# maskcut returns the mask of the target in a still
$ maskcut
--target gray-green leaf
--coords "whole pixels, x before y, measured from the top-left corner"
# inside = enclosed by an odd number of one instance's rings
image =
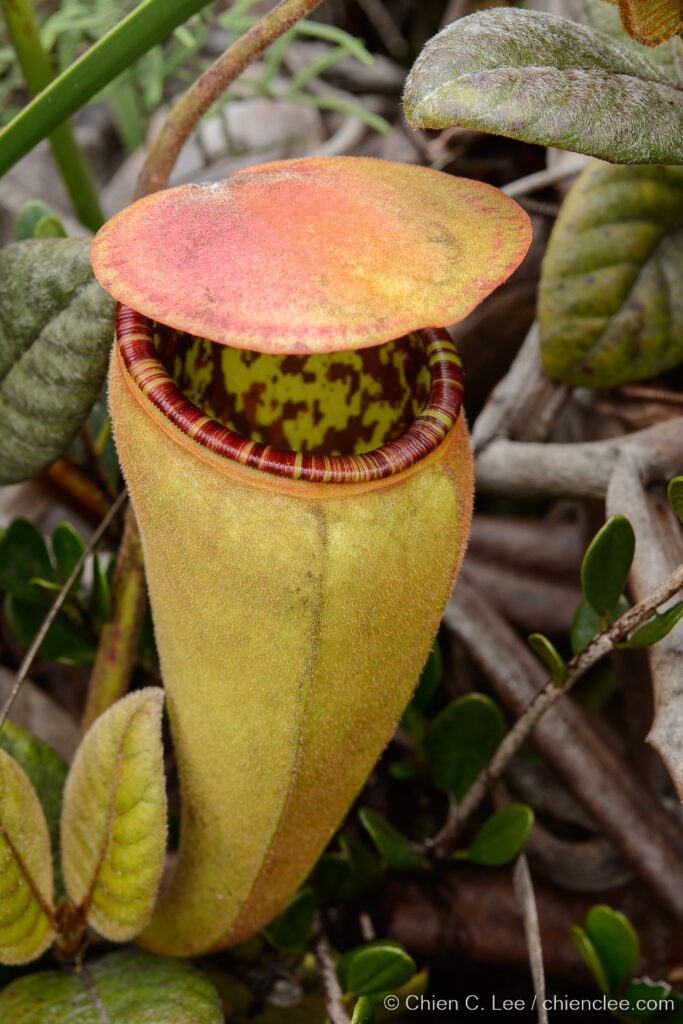
[[[683,163],[683,94],[660,67],[631,49],[619,46],[608,36],[568,20],[534,11],[496,7],[455,21],[427,43],[407,79],[404,100],[406,114],[413,125],[432,129],[457,125],[575,151],[617,162]]]
[[[208,980],[187,962],[158,957],[135,949],[112,953],[87,967],[93,986],[88,986],[83,974],[51,971],[27,975],[11,983],[0,995],[0,1018],[4,1024],[104,1024],[105,1019],[97,1002],[98,997],[111,1024],[157,1024],[161,1021],[171,1021],[175,1024],[223,1024],[224,1019],[218,995]]]
[[[113,331],[114,301],[93,278],[89,257],[89,239],[66,239],[48,238],[12,243],[0,251],[0,485],[18,482],[44,470],[67,449],[87,417],[103,383]]]
[[[618,167],[595,162],[587,167],[570,191],[554,227],[543,264],[538,305],[542,357],[547,373],[571,385],[610,387],[659,374],[683,360],[683,296],[679,284],[683,271],[683,167],[644,166]]]

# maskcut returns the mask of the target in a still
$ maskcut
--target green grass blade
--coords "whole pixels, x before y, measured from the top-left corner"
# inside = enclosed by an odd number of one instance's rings
[[[39,142],[144,53],[168,36],[175,28],[208,4],[211,0],[144,0],[141,4],[44,89],[0,134],[0,175],[6,171]]]

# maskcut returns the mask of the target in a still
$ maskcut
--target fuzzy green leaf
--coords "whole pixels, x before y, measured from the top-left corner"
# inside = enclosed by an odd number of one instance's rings
[[[638,53],[585,26],[549,14],[526,10],[496,8],[458,19],[427,43],[408,77],[403,101],[409,121],[416,127],[441,128],[456,125],[583,153],[616,162],[683,163],[683,94],[660,67]]]
[[[299,953],[305,950],[312,926],[316,909],[316,901],[314,893],[309,887],[296,893],[286,908],[265,930],[265,935],[274,946],[286,952]]]
[[[0,250],[0,485],[18,482],[44,470],[67,449],[87,417],[103,382],[113,331],[114,301],[93,278],[89,257],[89,239],[52,239],[16,242]]]
[[[414,961],[402,948],[399,944],[391,940],[377,940],[347,952],[340,960],[338,967],[339,978],[344,990],[359,996],[377,997],[387,992],[395,992],[413,977],[416,969]]]
[[[635,535],[629,520],[618,514],[610,518],[597,533],[586,551],[581,568],[581,582],[586,599],[598,615],[606,615],[614,610],[625,587],[635,551]]]
[[[549,639],[542,634],[538,633],[533,633],[528,638],[528,643],[539,658],[550,671],[552,680],[555,686],[561,686],[566,678],[567,670],[564,661],[554,645]]]
[[[378,850],[389,866],[400,871],[427,870],[430,866],[429,862],[418,853],[414,849],[410,843],[404,836],[379,814],[365,808],[360,810],[359,817]]]
[[[683,617],[683,601],[680,601],[664,612],[655,615],[653,619],[638,629],[631,637],[626,646],[630,648],[637,648],[648,647],[660,641],[672,630]]]
[[[159,1024],[166,1021],[175,1024],[223,1024],[224,1019],[218,995],[208,980],[189,963],[157,956],[135,949],[113,953],[88,966],[94,988],[111,1024]],[[0,1018],[4,1024],[104,1024],[105,1019],[83,974],[51,971],[24,976],[11,983],[0,995]]]
[[[638,936],[630,922],[621,912],[614,910],[607,905],[599,904],[591,908],[587,913],[584,924],[585,930],[600,960],[612,990],[621,985],[634,971],[640,958],[640,944]]]
[[[0,747],[10,755],[26,774],[40,801],[46,820],[52,854],[54,886],[54,903],[58,903],[64,893],[59,854],[59,825],[63,791],[68,772],[68,765],[50,746],[26,728],[10,720],[6,720],[0,732]]]
[[[526,805],[512,803],[494,812],[475,835],[466,853],[467,861],[492,866],[504,865],[514,859],[520,852],[525,844],[534,821],[534,815],[532,809]]]
[[[52,943],[54,935],[51,913],[53,894],[52,861],[47,824],[37,795],[24,771],[5,750],[0,750],[0,961],[6,964],[23,964],[39,957]]]
[[[68,893],[74,904],[85,907],[89,922],[105,937],[119,942],[134,937],[147,923],[155,901],[162,870],[166,840],[166,804],[161,736],[162,689],[150,686],[122,698],[96,720],[79,747],[65,787],[61,822],[63,873]]]
[[[452,702],[432,722],[425,740],[425,747],[436,785],[451,791],[459,802],[491,758],[506,732],[505,721],[499,707],[493,700],[479,693],[472,693]]]
[[[538,303],[542,359],[548,374],[570,385],[609,387],[657,375],[683,360],[683,298],[678,283],[683,273],[683,167],[620,167],[594,163],[585,168],[568,195],[554,227],[543,264]]]
[[[683,476],[677,476],[670,481],[667,490],[668,499],[679,520],[683,523]]]

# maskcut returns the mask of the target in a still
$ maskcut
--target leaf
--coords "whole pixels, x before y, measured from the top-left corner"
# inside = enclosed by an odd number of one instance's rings
[[[611,991],[610,985],[601,961],[590,939],[582,927],[574,926],[570,930],[570,936],[575,946],[597,982],[600,991],[606,995],[610,995]]]
[[[683,28],[683,0],[619,0],[619,10],[622,21],[629,35],[645,46],[655,46],[671,38]]]
[[[433,720],[426,737],[425,747],[436,785],[451,791],[459,802],[491,758],[506,732],[505,721],[499,707],[494,701],[482,694],[472,693],[454,701]]]
[[[324,905],[336,905],[347,901],[357,895],[358,887],[354,878],[348,861],[339,853],[332,853],[323,856],[318,862],[315,869],[315,889],[319,902]]]
[[[21,206],[16,216],[14,224],[14,241],[21,241],[35,237],[35,232],[38,224],[46,218],[56,217],[55,211],[46,203],[41,200],[29,200]]]
[[[349,834],[342,834],[339,838],[340,846],[349,864],[355,882],[361,889],[372,888],[379,884],[385,873],[384,864],[359,840]]]
[[[355,1006],[352,1019],[351,1024],[374,1024],[375,1019],[373,1005],[367,997],[363,996],[358,1001]]]
[[[542,634],[538,633],[533,633],[528,638],[528,642],[532,649],[548,669],[551,674],[553,684],[558,687],[562,685],[566,677],[567,671],[564,661],[554,645],[549,639]]]
[[[87,417],[103,382],[113,331],[114,300],[95,281],[89,264],[89,239],[44,239],[12,243],[0,251],[0,485],[17,482],[42,471],[67,449]]]
[[[583,153],[619,163],[683,163],[683,94],[660,67],[640,54],[585,26],[548,14],[526,10],[498,8],[473,14],[453,22],[427,43],[408,76],[403,103],[409,120],[415,127],[442,128],[456,125]]]
[[[683,523],[683,476],[677,476],[670,481],[667,490],[668,499],[679,520]]]
[[[69,620],[61,611],[49,630],[38,651],[40,657],[69,664],[82,665],[89,665],[93,663],[97,649],[97,639],[83,627]],[[8,624],[21,643],[26,647],[30,645],[42,624],[45,614],[45,605],[27,601],[8,595],[5,600],[4,609]]]
[[[467,860],[484,865],[497,866],[507,864],[520,853],[525,844],[534,821],[534,815],[532,809],[526,805],[512,803],[494,812],[475,835],[466,853]]]
[[[45,608],[51,603],[37,592],[31,582],[32,578],[44,578],[55,581],[54,569],[44,540],[41,534],[33,524],[22,518],[13,520],[0,539],[0,588],[17,597],[31,601],[38,601]]]
[[[161,736],[162,689],[150,686],[122,698],[96,720],[79,747],[66,784],[62,813],[62,863],[67,892],[74,903],[87,911],[88,921],[105,937],[119,942],[133,937],[146,925],[154,905],[163,864],[166,838],[166,804]]]
[[[629,520],[622,515],[611,516],[593,538],[585,554],[581,569],[581,581],[585,597],[595,612],[602,616],[607,615],[615,608],[625,587],[635,551],[635,535]]]
[[[62,583],[67,580],[84,551],[84,545],[78,533],[70,523],[65,522],[58,525],[53,532],[52,539],[52,548],[57,572]]]
[[[429,862],[418,853],[404,836],[387,821],[378,814],[366,808],[359,810],[359,817],[378,850],[391,868],[401,871],[427,870],[430,866]]]
[[[552,232],[542,268],[538,307],[542,359],[548,374],[568,384],[608,388],[661,373],[683,360],[683,304],[678,283],[683,270],[683,167],[618,167],[593,162],[582,172],[565,200]]]
[[[601,622],[600,617],[593,609],[585,598],[580,602],[574,617],[571,632],[571,644],[573,655],[577,654],[585,648],[591,640],[601,632]],[[630,607],[627,599],[622,595],[610,616],[610,621],[614,622],[624,614]]]
[[[677,80],[672,46],[670,42],[663,43],[656,47],[650,47],[644,52],[642,45],[630,36],[623,27],[617,3],[607,3],[603,0],[584,0],[583,7],[584,20],[591,28],[608,35],[623,47],[632,49],[640,55],[648,58],[659,65],[674,82]],[[680,53],[683,57],[683,46],[679,38],[676,42]]]
[[[639,648],[651,646],[665,637],[683,617],[683,601],[677,603],[663,613],[658,614],[650,621],[638,629],[624,646],[630,648]]]
[[[138,6],[35,97],[0,134],[0,176],[46,136],[142,55],[164,39],[179,25],[208,5],[209,0],[144,0]]]
[[[62,223],[58,217],[54,215],[50,215],[40,219],[36,225],[33,235],[34,238],[62,238],[68,235]]]
[[[286,908],[264,931],[267,938],[277,948],[290,953],[299,953],[305,951],[309,939],[316,909],[316,903],[315,894],[309,887],[296,893]]]
[[[223,1024],[224,1019],[218,995],[204,975],[187,962],[159,957],[134,948],[110,954],[93,964],[87,965],[95,990],[111,1024],[159,1024],[166,1021],[176,1024]],[[4,1024],[105,1024],[105,1020],[82,973],[48,971],[24,976],[14,981],[0,995],[0,1018]]]
[[[109,620],[111,610],[111,596],[109,579],[100,557],[96,554],[93,559],[93,582],[90,599],[90,609],[95,623],[100,626]]]
[[[6,964],[23,964],[39,957],[51,944],[55,936],[51,910],[53,894],[52,861],[49,836],[44,814],[37,796],[25,772],[4,750],[0,750],[0,961]]]
[[[640,944],[637,933],[627,918],[621,912],[614,910],[607,905],[599,904],[591,908],[587,913],[584,924],[585,930],[600,960],[612,990],[618,988],[634,971],[640,958]]]
[[[391,940],[377,940],[365,944],[344,954],[338,964],[339,979],[343,989],[358,996],[378,997],[388,992],[394,992],[410,980],[414,975],[416,968],[414,961],[402,948],[399,944]]]
[[[436,639],[420,676],[419,682],[412,699],[412,705],[419,710],[426,711],[430,704],[437,690],[442,677],[443,667],[442,657],[439,643]]]
[[[654,983],[646,979],[637,979],[628,984],[623,997],[629,1001],[630,1005],[628,1016],[640,1021],[656,1021],[662,1024],[679,1024],[683,1017],[683,996],[672,992],[670,987],[666,982]],[[678,1004],[678,1012],[666,1011],[661,1015],[655,1005],[669,999],[674,1005]],[[650,1003],[650,1009],[642,1009]]]
[[[0,746],[24,771],[40,801],[46,820],[53,863],[54,899],[55,906],[64,894],[59,855],[59,824],[63,791],[68,771],[68,765],[49,745],[32,733],[29,729],[10,720],[6,720],[0,732]]]

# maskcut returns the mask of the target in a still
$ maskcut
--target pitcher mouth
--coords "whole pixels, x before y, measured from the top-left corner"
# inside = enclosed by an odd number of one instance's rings
[[[426,328],[416,332],[424,346],[427,366],[431,376],[428,398],[422,411],[401,435],[370,451],[357,454],[328,455],[290,450],[250,439],[211,417],[187,398],[161,361],[154,339],[154,321],[119,302],[116,314],[116,338],[125,367],[140,391],[179,429],[188,437],[214,453],[254,469],[295,480],[323,483],[360,483],[390,477],[406,470],[436,450],[455,425],[462,405],[463,391],[462,365],[456,348],[445,329]]]

